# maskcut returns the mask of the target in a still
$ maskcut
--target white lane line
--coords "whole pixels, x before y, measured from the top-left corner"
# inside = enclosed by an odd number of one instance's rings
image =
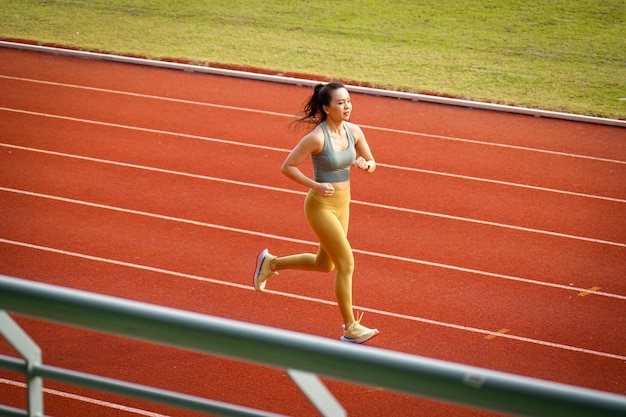
[[[66,392],[48,388],[43,388],[44,393],[65,398],[83,402],[99,406],[113,409],[148,417],[170,417],[170,416],[126,406],[93,398]],[[0,378],[0,383],[16,387],[25,389],[27,384],[15,381],[3,378]]]
[[[286,153],[290,152],[289,149],[273,147],[229,140],[213,138],[203,136],[181,133],[160,130],[91,120],[50,114],[10,108],[0,107],[0,111],[4,111],[62,120],[66,120],[79,123],[91,124],[122,129],[139,131],[149,133],[181,137],[185,138],[225,144]],[[379,165],[388,168],[413,171],[467,180],[487,182],[500,185],[511,186],[560,194],[596,199],[619,202],[626,202],[626,200],[597,195],[587,194],[522,184],[461,175],[435,171],[423,170],[389,164],[379,163]]]
[[[271,239],[308,245],[318,247],[317,242],[254,231],[192,220],[179,218],[117,207],[78,200],[3,187],[0,187],[0,191],[46,199],[119,212],[187,224],[235,233],[251,235]],[[606,297],[626,300],[626,296],[559,284],[502,274],[495,273],[428,261],[381,253],[352,248],[353,252],[369,256],[398,261],[458,271],[460,272],[514,281],[577,292],[578,293],[585,292]]]
[[[0,147],[16,149],[81,160],[150,171],[168,174],[225,183],[253,188],[258,188],[293,194],[306,195],[305,192],[238,181],[221,178],[151,167],[134,164],[64,153],[8,144],[0,143]],[[626,247],[626,243],[615,242],[599,239],[531,228],[475,219],[400,207],[357,200],[353,200],[351,203],[389,210],[446,219],[520,231],[547,235],[556,237],[583,241],[621,247]]]
[[[581,193],[569,191],[553,189],[544,187],[530,185],[497,180],[464,175],[456,174],[423,169],[393,165],[389,165],[384,163],[377,163],[377,166],[391,168],[401,170],[428,174],[472,181],[489,183],[499,185],[515,187],[567,195],[585,198],[589,198],[609,201],[621,203],[626,203],[626,199],[622,199],[604,196]]]
[[[190,100],[173,98],[147,94],[135,93],[124,91],[78,85],[48,81],[0,75],[1,78],[24,82],[36,83],[57,86],[67,88],[71,88],[102,92],[106,93],[173,102],[187,104],[227,109],[231,110],[264,114],[294,119],[296,115],[241,107],[215,104]],[[611,163],[626,164],[626,161],[617,160],[563,152],[540,149],[514,145],[496,143],[462,138],[403,130],[390,128],[359,124],[362,128],[406,135],[427,137],[437,139],[482,145],[483,146],[491,146],[525,151],[543,153],[574,158],[587,159]]]
[[[23,242],[0,238],[0,243],[23,247],[74,257],[157,273],[214,284],[227,286],[249,291],[255,291],[252,285],[246,285],[174,271],[116,260],[77,253]],[[494,331],[450,323],[419,317],[406,315],[372,308],[358,306],[354,305],[355,309],[385,316],[418,322],[426,324],[475,333],[482,335],[492,335]],[[614,359],[621,360],[626,360],[626,356],[604,352],[524,337],[512,335],[511,333],[498,334],[498,338],[504,338],[544,346]],[[271,290],[266,290],[266,293],[326,305],[336,306],[336,302],[312,297]]]
[[[606,158],[596,157],[585,155],[556,151],[546,150],[521,146],[495,143],[447,136],[400,130],[389,128],[375,127],[359,124],[363,128],[367,128],[394,133],[404,134],[414,136],[422,136],[451,141],[475,144],[485,146],[489,146],[533,152],[541,153],[559,156],[582,159],[626,165],[626,161]]]
[[[120,124],[104,122],[50,114],[10,108],[0,107],[0,111],[4,111],[32,115],[36,116],[70,121],[75,122],[130,130],[163,135],[180,137],[199,140],[253,148],[281,152],[288,152],[286,149],[260,145],[213,138],[197,135],[165,131],[161,130],[131,126]]]
[[[550,231],[543,230],[511,225],[493,222],[443,214],[410,209],[375,203],[366,202],[354,200],[353,203],[390,210],[405,212],[427,216],[478,224],[532,233],[542,234],[556,237],[583,241],[621,247],[626,247],[625,243],[609,241],[605,240],[585,237]]]
[[[246,112],[258,113],[268,115],[293,118],[297,116],[288,114],[248,108],[210,103],[191,100],[173,98],[161,96],[115,90],[93,87],[76,85],[56,82],[30,79],[25,78],[0,75],[1,78],[34,83],[79,89],[90,91],[94,91],[127,96],[150,99],[185,104],[232,110]]]

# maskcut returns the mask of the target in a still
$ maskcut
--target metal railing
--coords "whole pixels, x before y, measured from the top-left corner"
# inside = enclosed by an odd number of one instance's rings
[[[488,410],[522,416],[545,417],[620,417],[626,416],[626,397],[618,395],[406,354],[372,347],[348,344],[324,338],[225,319],[9,277],[0,275],[0,309],[37,318],[229,358],[285,369],[325,416],[342,415],[343,409],[330,407],[325,412],[322,408],[332,402],[333,397],[322,390],[315,375]],[[26,372],[29,384],[43,378],[65,382],[222,416],[277,416],[270,413],[114,380],[43,365],[37,359],[22,361],[13,358],[1,357],[0,368]],[[2,407],[0,415],[22,415],[7,407]]]

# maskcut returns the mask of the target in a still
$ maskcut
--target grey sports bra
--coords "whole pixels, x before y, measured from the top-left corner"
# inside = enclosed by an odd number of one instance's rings
[[[327,127],[323,122],[320,126],[324,133],[324,146],[320,153],[312,155],[312,159],[314,172],[314,179],[316,182],[333,183],[348,181],[350,177],[350,167],[356,157],[355,142],[354,137],[346,124],[344,124],[348,140],[348,147],[344,150],[338,151],[334,149]]]

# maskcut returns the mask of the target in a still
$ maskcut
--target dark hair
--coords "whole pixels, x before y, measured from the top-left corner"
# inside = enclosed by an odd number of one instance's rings
[[[317,84],[314,88],[313,94],[309,97],[305,103],[304,108],[296,122],[303,122],[309,124],[318,125],[326,120],[327,116],[323,108],[325,106],[329,106],[331,102],[333,92],[338,89],[345,87],[341,82],[332,82],[325,84]]]

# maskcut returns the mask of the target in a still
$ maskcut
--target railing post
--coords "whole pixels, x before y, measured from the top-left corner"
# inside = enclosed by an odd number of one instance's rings
[[[324,417],[346,417],[347,415],[345,410],[316,374],[293,369],[286,369],[287,372],[290,377]]]
[[[29,417],[43,417],[43,387],[42,378],[35,375],[33,371],[34,367],[41,365],[42,361],[41,349],[23,330],[9,315],[6,311],[0,310],[0,332],[5,338],[21,356],[25,360],[27,367],[26,371],[27,385],[27,397],[28,413]]]

